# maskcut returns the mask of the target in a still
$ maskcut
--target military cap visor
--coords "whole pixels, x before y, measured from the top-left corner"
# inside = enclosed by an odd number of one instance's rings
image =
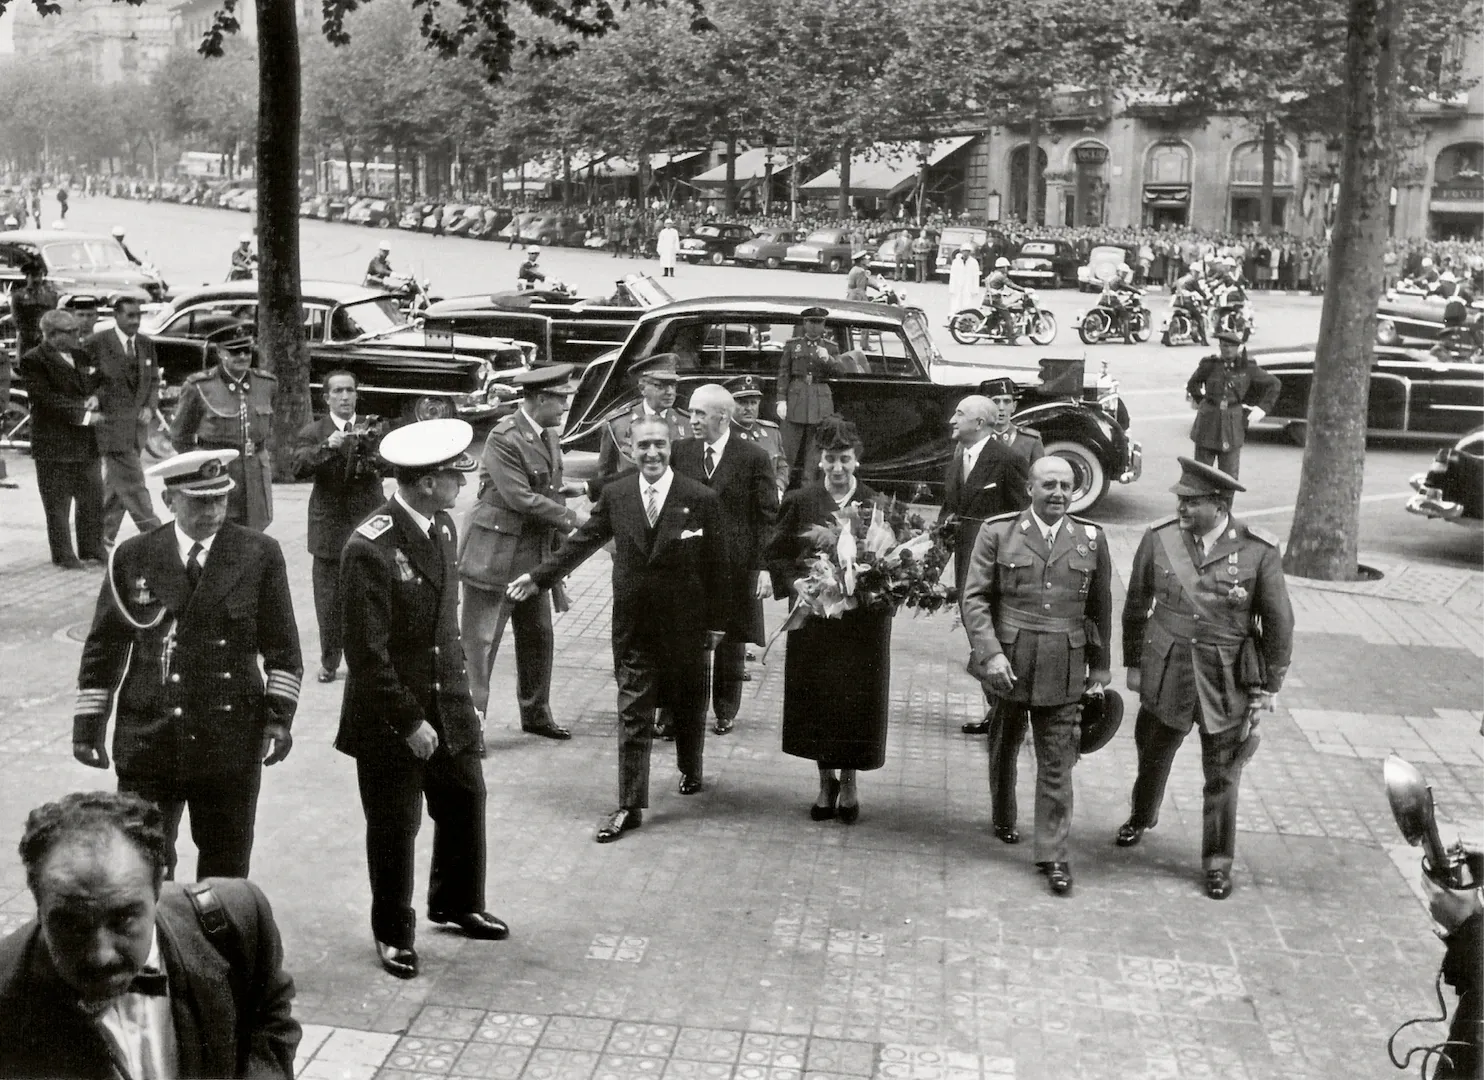
[[[65,310],[86,312],[91,311],[96,312],[100,306],[99,298],[90,294],[72,294],[61,305]]]
[[[546,393],[567,395],[576,391],[576,384],[571,377],[575,366],[569,363],[558,363],[532,368],[518,373],[511,378],[510,382],[528,396]]]
[[[678,357],[673,353],[661,353],[651,357],[640,365],[636,365],[630,370],[640,379],[649,379],[658,381],[679,382]]]
[[[1245,487],[1236,480],[1215,467],[1197,462],[1184,456],[1177,458],[1183,472],[1178,482],[1170,488],[1170,492],[1178,496],[1193,497],[1226,494],[1246,491]]]
[[[1018,388],[1013,379],[1002,377],[988,380],[981,386],[981,393],[985,396],[991,398],[1006,396],[1014,398],[1018,396]]]
[[[800,314],[803,319],[823,320],[828,318],[829,313],[827,309],[821,306],[811,306],[803,310]]]
[[[239,457],[239,451],[232,449],[196,450],[176,455],[148,468],[144,475],[162,480],[167,491],[174,491],[182,495],[196,497],[214,497],[228,494],[237,486],[227,471],[227,465]]]
[[[732,379],[727,381],[724,386],[734,399],[742,397],[761,397],[763,392],[754,376],[748,375]]]
[[[476,465],[466,452],[473,438],[473,429],[467,422],[459,419],[438,419],[416,422],[393,430],[382,439],[379,448],[380,456],[395,468],[428,472],[470,470]]]

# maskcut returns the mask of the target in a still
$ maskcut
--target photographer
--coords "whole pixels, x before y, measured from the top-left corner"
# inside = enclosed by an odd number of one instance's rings
[[[323,384],[328,413],[299,431],[294,450],[295,478],[314,480],[308,511],[308,548],[313,560],[313,591],[321,644],[319,682],[334,682],[342,656],[339,569],[341,552],[353,528],[384,502],[382,478],[385,468],[375,450],[386,425],[380,420],[370,423],[356,415],[357,379],[351,372],[339,370],[327,374]]]

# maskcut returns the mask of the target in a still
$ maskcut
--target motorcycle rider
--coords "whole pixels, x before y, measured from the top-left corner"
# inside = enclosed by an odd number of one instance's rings
[[[139,266],[143,265],[142,260],[135,255],[125,242],[125,229],[121,226],[116,225],[111,229],[111,234],[123,251],[127,259],[133,264]]]
[[[257,256],[252,250],[252,234],[244,233],[239,236],[238,247],[231,253],[231,267],[227,280],[232,281],[249,280],[253,278],[256,270]]]
[[[526,252],[526,259],[519,267],[517,273],[517,287],[519,291],[533,290],[538,282],[545,283],[546,275],[536,266],[541,250],[539,246],[534,244],[527,247]]]
[[[377,254],[369,261],[363,284],[369,287],[385,289],[388,287],[388,278],[393,272],[389,259],[390,243],[384,240],[379,243]]]
[[[985,283],[985,306],[990,309],[991,317],[986,322],[986,330],[994,332],[996,327],[1002,327],[1001,332],[1007,344],[1018,344],[1017,336],[1014,332],[1014,312],[1022,304],[1026,290],[1012,281],[1009,276],[1010,262],[1008,258],[1000,257],[995,260],[994,266]],[[1011,300],[1012,294],[1019,294]]]
[[[1110,311],[1112,332],[1121,333],[1126,343],[1133,344],[1133,328],[1129,313],[1140,305],[1144,290],[1132,285],[1133,269],[1126,263],[1121,263],[1113,277],[1104,284],[1098,303]]]
[[[1205,322],[1205,313],[1212,300],[1212,296],[1197,266],[1191,266],[1184,275],[1177,279],[1174,288],[1174,307],[1187,312],[1192,328],[1192,338],[1198,345],[1208,345]]]
[[[1245,342],[1251,333],[1252,325],[1248,310],[1248,299],[1234,261],[1228,259],[1218,261],[1211,291],[1215,308],[1215,325],[1219,330],[1225,322],[1235,326],[1241,324]]]

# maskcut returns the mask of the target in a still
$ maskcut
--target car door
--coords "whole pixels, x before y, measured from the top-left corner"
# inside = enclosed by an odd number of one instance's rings
[[[1463,435],[1484,423],[1484,365],[1440,361],[1430,357],[1423,359],[1419,356],[1411,375],[1410,431],[1419,434]]]
[[[234,326],[255,326],[256,303],[234,299],[208,302],[193,306],[178,313],[152,339],[160,367],[167,398],[173,397],[187,377],[210,366],[209,350],[207,340],[211,335]]]

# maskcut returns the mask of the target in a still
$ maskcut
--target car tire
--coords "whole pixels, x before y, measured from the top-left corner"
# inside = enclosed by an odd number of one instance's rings
[[[536,242],[539,246],[545,247],[550,246],[552,242],[549,234],[542,233],[538,235]]]
[[[1308,426],[1307,421],[1293,421],[1285,426],[1283,435],[1295,446],[1301,448],[1306,446],[1308,439]]]
[[[392,223],[390,219],[386,217],[380,217],[376,223],[376,227],[380,229],[386,229],[391,227]]]
[[[828,262],[827,267],[829,272],[837,274],[843,271],[844,265],[843,259],[837,256],[831,258]]]
[[[1100,460],[1085,445],[1067,440],[1053,442],[1045,446],[1045,455],[1058,457],[1068,462],[1074,474],[1074,486],[1071,500],[1067,509],[1069,513],[1081,513],[1091,508],[1108,492],[1111,478]]]
[[[448,398],[425,395],[417,398],[404,409],[405,418],[409,421],[416,421],[453,418],[455,414],[454,406]]]
[[[1383,318],[1377,319],[1375,334],[1375,340],[1377,344],[1389,347],[1398,345],[1402,338],[1393,319]]]
[[[720,266],[725,264],[726,258],[725,254],[720,251],[711,252],[710,259],[711,265]]]
[[[781,260],[777,257],[767,257],[765,261],[765,265],[767,269],[774,270],[778,269],[781,265]]]

